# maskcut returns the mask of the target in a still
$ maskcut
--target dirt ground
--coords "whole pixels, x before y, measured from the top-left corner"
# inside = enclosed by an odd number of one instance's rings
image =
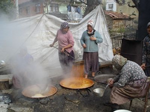
[[[50,97],[42,99],[33,99],[27,98],[23,96],[17,91],[13,91],[12,93],[16,95],[16,100],[11,103],[7,109],[7,112],[112,112],[110,107],[105,106],[102,104],[109,101],[109,99],[110,89],[108,88],[105,92],[104,96],[102,97],[97,96],[92,92],[94,88],[105,86],[106,85],[100,84],[95,82],[95,84],[93,87],[89,88],[89,95],[86,89],[77,91],[78,90],[72,90],[64,88],[59,85],[61,78],[59,77],[52,79],[53,83],[58,90],[56,94]],[[131,110],[133,112],[142,112],[143,106],[144,105],[141,100],[135,99],[133,102],[133,104]],[[122,105],[121,108],[124,109],[128,109],[129,107],[129,102],[128,104]],[[149,112],[150,111],[150,107],[149,110],[146,112]],[[82,92],[82,96],[81,94]]]
[[[11,104],[7,105],[2,102],[0,102],[0,112],[112,112],[110,107],[106,106],[105,106],[102,104],[109,101],[110,90],[111,91],[109,88],[107,88],[103,97],[96,96],[93,92],[93,89],[99,87],[105,87],[106,85],[95,82],[94,86],[91,87],[87,89],[81,90],[73,90],[64,88],[59,85],[60,80],[61,82],[62,77],[58,76],[60,77],[56,77],[52,78],[52,84],[58,89],[56,94],[52,96],[46,98],[40,99],[33,99],[25,97],[21,94],[21,91],[12,89],[3,91],[0,90],[0,93],[8,93],[12,95],[15,99],[16,100],[13,100]],[[133,102],[131,109],[132,112],[143,112],[144,105],[143,101],[142,101],[138,99],[134,99]],[[122,107],[119,108],[125,109],[129,109],[129,103],[120,106]],[[147,112],[150,112],[150,108],[149,107]]]

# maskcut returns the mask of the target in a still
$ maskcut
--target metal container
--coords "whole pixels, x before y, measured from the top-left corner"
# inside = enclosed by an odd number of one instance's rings
[[[96,82],[105,83],[107,83],[107,81],[109,78],[113,78],[117,75],[111,74],[101,74],[94,77],[94,78]]]
[[[128,110],[123,109],[120,109],[113,112],[133,112]]]
[[[74,77],[84,77],[84,61],[75,61],[73,64],[72,68],[71,73]]]
[[[5,61],[1,60],[0,63],[0,68],[2,68],[6,65]]]
[[[95,88],[93,91],[93,93],[97,96],[102,97],[103,96],[105,91],[104,88]]]
[[[30,98],[45,98],[53,95],[57,92],[57,88],[53,86],[50,86],[49,84],[49,86],[44,89],[46,90],[43,90],[43,89],[38,86],[40,85],[32,85],[27,87],[22,91],[22,93],[23,95]]]

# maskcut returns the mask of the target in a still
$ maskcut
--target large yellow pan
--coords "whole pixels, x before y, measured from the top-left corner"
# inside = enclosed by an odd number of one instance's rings
[[[70,89],[85,89],[90,87],[94,85],[94,82],[92,80],[81,77],[70,77],[72,78],[68,78],[61,80],[60,85],[63,87]]]

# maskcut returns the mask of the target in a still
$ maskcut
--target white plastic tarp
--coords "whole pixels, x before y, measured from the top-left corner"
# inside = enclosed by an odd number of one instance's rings
[[[0,60],[3,60],[8,61],[10,57],[14,55],[15,53],[19,52],[19,48],[21,48],[21,46],[26,46],[28,50],[29,53],[33,56],[34,60],[41,63],[41,65],[47,68],[51,69],[60,68],[60,65],[58,57],[58,53],[57,49],[49,47],[49,46],[53,41],[56,35],[57,31],[60,27],[61,23],[65,21],[64,20],[48,14],[44,14],[46,15],[39,15],[31,17],[19,19],[14,21],[9,24],[3,24],[6,22],[0,23],[2,27],[1,28],[0,33],[1,31],[0,42]],[[75,40],[74,50],[76,59],[82,59],[83,49],[80,43],[80,39],[82,35],[82,34],[87,28],[87,22],[91,19],[94,23],[94,28],[100,33],[103,38],[103,43],[99,44],[99,61],[102,62],[107,61],[111,61],[112,57],[113,57],[111,40],[108,32],[107,25],[105,17],[103,10],[101,6],[99,6],[91,12],[80,21],[80,23],[69,23],[70,25],[70,29],[72,33]],[[58,47],[57,44],[54,46]]]

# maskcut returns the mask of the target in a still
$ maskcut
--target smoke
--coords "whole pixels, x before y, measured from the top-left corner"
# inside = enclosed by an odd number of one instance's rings
[[[14,25],[9,22],[11,21],[6,21],[6,19],[0,19],[0,27],[1,25],[0,34],[1,32],[0,40],[0,57],[4,60],[8,61],[8,60],[10,57],[18,52],[21,45],[23,40],[20,39],[22,38],[18,38],[21,34],[22,30],[19,29],[21,28],[14,26]],[[16,32],[17,29],[18,31],[18,33],[14,33]]]
[[[50,44],[51,43],[48,37],[47,33],[50,34],[48,33],[50,32],[44,33],[48,30],[43,26],[43,23],[38,25],[41,27],[37,27],[33,34],[29,37],[36,25],[39,21],[40,20],[40,16],[36,16],[30,19],[29,18],[25,18],[17,20],[11,21],[6,17],[8,16],[3,16],[0,20],[0,27],[1,25],[0,32],[0,60],[4,60],[9,67],[10,67],[13,77],[13,81],[19,84],[24,87],[31,86],[29,85],[37,84],[37,85],[42,84],[42,87],[40,86],[40,88],[45,88],[47,85],[51,85],[51,81],[50,78],[53,77],[62,75],[66,78],[71,76],[72,74],[72,65],[69,65],[63,73],[61,68],[60,68],[58,55],[58,51],[54,48],[50,48],[46,43]],[[21,53],[24,48],[26,48],[26,52],[22,54],[23,53]],[[47,45],[47,47],[41,46],[45,44]],[[33,57],[33,59],[32,60],[29,58]],[[67,72],[70,71],[69,73]]]
[[[19,54],[15,55],[12,59],[11,57],[10,63],[10,67],[12,71],[13,77],[13,82],[16,87],[22,87],[22,88],[32,85],[38,85],[42,88],[44,88],[51,85],[51,83],[50,79],[49,74],[39,63],[34,61],[32,56],[27,52],[26,48],[22,48],[24,49],[21,49]]]
[[[15,21],[10,21],[8,17],[9,17],[8,15],[4,14],[2,15],[1,13],[0,20],[0,43],[0,60],[4,60],[6,62],[6,66],[8,66],[11,71],[11,73],[13,77],[13,84],[17,87],[21,87],[23,88],[31,85],[38,84],[41,89],[51,85],[50,72],[43,67],[39,62],[35,61],[35,60],[33,57],[28,51],[29,45],[27,48],[25,41],[27,36],[28,36],[30,31],[28,32],[24,32],[26,28],[22,24],[18,24],[20,23]]]

